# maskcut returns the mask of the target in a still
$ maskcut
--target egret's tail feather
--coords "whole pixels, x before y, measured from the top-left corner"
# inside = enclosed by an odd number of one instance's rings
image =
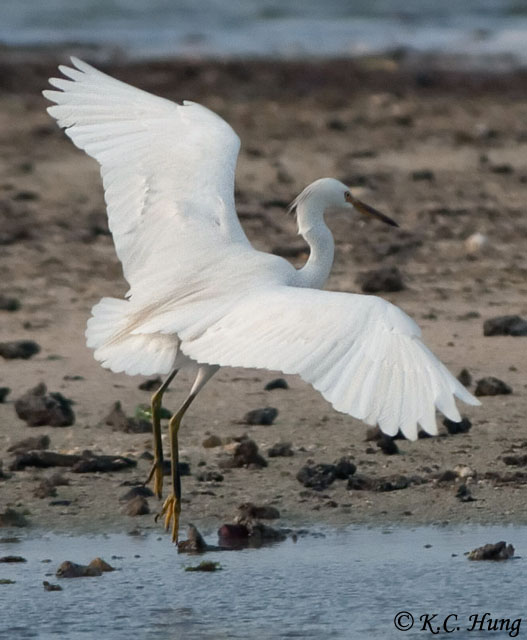
[[[92,316],[89,320],[86,331],[87,346],[95,350],[94,357],[106,368],[110,369],[114,372],[122,372],[132,375],[139,374],[143,375],[166,374],[174,367],[179,345],[177,338],[173,335],[159,333],[131,335],[127,328],[131,325],[133,314],[130,308],[131,303],[126,300],[111,298],[103,298],[92,310]]]

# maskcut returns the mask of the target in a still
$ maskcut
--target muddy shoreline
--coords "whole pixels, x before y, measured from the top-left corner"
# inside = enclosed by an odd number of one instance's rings
[[[430,66],[408,65],[391,57],[360,61],[286,62],[199,62],[113,63],[102,67],[117,77],[175,100],[200,101],[225,117],[242,138],[236,190],[240,219],[256,248],[286,254],[294,248],[292,260],[299,267],[307,256],[286,206],[312,180],[329,174],[347,182],[357,195],[397,219],[402,228],[394,230],[371,224],[354,224],[338,213],[329,222],[337,239],[336,261],[328,289],[359,292],[360,273],[383,266],[396,266],[403,275],[405,290],[379,294],[400,306],[420,324],[426,342],[456,376],[465,367],[475,381],[495,375],[512,387],[512,394],[481,398],[482,408],[459,407],[472,423],[470,432],[411,442],[397,441],[400,453],[389,457],[365,438],[366,425],[336,412],[299,378],[286,377],[290,389],[264,390],[280,372],[223,370],[211,381],[189,413],[181,433],[182,459],[190,464],[191,475],[183,478],[184,504],[182,519],[211,531],[233,518],[240,503],[273,504],[280,512],[282,526],[334,524],[526,523],[527,468],[521,463],[527,442],[526,337],[483,336],[483,321],[494,316],[517,314],[527,318],[527,216],[527,74],[521,70],[502,74],[469,73]],[[45,53],[36,60],[4,50],[0,54],[0,268],[2,295],[18,301],[18,310],[0,310],[0,341],[34,340],[42,350],[27,360],[0,358],[0,386],[12,389],[0,407],[0,456],[7,479],[0,479],[0,514],[10,507],[26,514],[32,528],[95,532],[153,529],[157,500],[149,497],[150,515],[125,516],[119,497],[149,473],[150,434],[118,432],[104,420],[117,400],[130,417],[139,403],[149,402],[150,392],[137,389],[142,380],[101,370],[84,344],[84,330],[89,311],[102,295],[122,296],[127,289],[107,231],[101,185],[96,164],[71,145],[45,112],[46,103],[39,93],[64,57]],[[133,469],[106,473],[62,473],[70,482],[57,488],[55,497],[35,498],[34,489],[57,468],[9,471],[13,456],[6,449],[23,438],[44,434],[50,437],[49,450],[77,455],[84,451],[130,457],[138,463]],[[358,474],[375,479],[418,476],[423,482],[388,491],[349,488],[346,481],[337,480],[322,492],[304,487],[295,476],[305,464],[332,463],[345,456],[353,460]],[[75,425],[63,427],[29,427],[15,415],[14,400],[41,382],[74,402]],[[269,465],[265,468],[220,470],[219,461],[232,455],[233,441],[244,434],[255,441]],[[247,411],[268,406],[278,408],[278,418],[269,426],[243,424]],[[166,396],[166,408],[176,409],[191,382],[182,378]],[[281,441],[291,442],[294,456],[268,458],[267,449]],[[469,252],[465,241],[476,232],[489,240],[481,251]],[[198,474],[221,470],[223,481],[199,481]],[[475,501],[463,502],[457,495],[461,483],[466,485]],[[202,443],[210,434],[220,437],[222,445],[206,449]],[[455,471],[449,482],[438,480],[448,470]],[[504,458],[517,457],[517,465],[506,464]]]

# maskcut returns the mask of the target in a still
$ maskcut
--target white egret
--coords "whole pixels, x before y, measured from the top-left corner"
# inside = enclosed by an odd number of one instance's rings
[[[283,258],[255,250],[245,236],[234,207],[234,178],[240,140],[228,124],[205,107],[186,101],[179,105],[118,81],[73,57],[74,68],[60,66],[65,78],[49,80],[56,89],[44,91],[45,97],[56,104],[47,109],[76,145],[100,163],[110,228],[129,288],[125,299],[104,298],[93,307],[86,333],[88,345],[104,368],[133,375],[169,374],[151,400],[155,457],[152,472],[156,496],[162,497],[163,459],[159,412],[163,393],[179,370],[194,365],[198,372],[188,397],[169,422],[173,487],[162,508],[167,529],[172,522],[173,541],[177,541],[181,496],[178,462],[178,433],[183,415],[204,385],[221,366],[264,368],[302,376],[337,409],[370,424],[378,424],[384,433],[394,436],[400,429],[407,438],[416,439],[419,427],[431,434],[437,434],[435,407],[453,421],[461,420],[453,395],[472,405],[479,404],[422,342],[417,324],[393,304],[377,297],[321,290],[329,276],[334,256],[334,239],[323,218],[328,207],[342,207],[396,225],[389,218],[355,198],[343,182],[325,177],[308,186],[294,201],[299,231],[311,248],[308,261],[299,271]]]

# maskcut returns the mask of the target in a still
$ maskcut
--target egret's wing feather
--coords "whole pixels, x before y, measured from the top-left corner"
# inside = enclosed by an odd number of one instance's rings
[[[108,76],[76,58],[71,58],[75,68],[59,67],[66,78],[50,78],[50,84],[57,89],[44,91],[45,97],[56,104],[47,109],[74,143],[100,162],[110,225],[119,258],[123,264],[125,276],[132,286],[149,281],[153,274],[163,283],[163,274],[176,273],[182,264],[199,272],[201,256],[220,253],[234,243],[249,244],[234,210],[234,174],[240,142],[238,137],[225,121],[205,107],[186,101],[180,105],[140,90]]]
[[[196,335],[191,326],[178,328],[183,352],[197,361],[226,366],[266,368],[299,375],[314,386],[336,409],[372,424],[378,423],[384,432],[395,436],[399,429],[409,438],[416,439],[418,424],[429,433],[437,433],[434,411],[436,406],[452,420],[460,421],[453,394],[469,404],[479,404],[421,341],[418,326],[399,309],[386,301],[376,297],[281,286],[275,286],[247,296],[207,328]]]

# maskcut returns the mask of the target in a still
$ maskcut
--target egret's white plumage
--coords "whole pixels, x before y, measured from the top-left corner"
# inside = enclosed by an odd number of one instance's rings
[[[110,225],[117,252],[130,287],[126,300],[104,298],[94,307],[87,331],[87,341],[104,367],[132,374],[162,374],[193,361],[212,365],[266,368],[299,375],[314,386],[337,409],[379,427],[392,436],[400,429],[408,438],[416,439],[418,423],[427,433],[436,434],[435,406],[452,420],[461,420],[452,395],[474,405],[479,402],[457,381],[421,341],[418,325],[399,309],[381,298],[321,290],[333,264],[334,241],[324,221],[324,211],[332,205],[353,207],[345,199],[347,187],[335,179],[322,179],[309,186],[295,201],[300,231],[312,248],[306,267],[298,270],[282,258],[254,250],[240,225],[234,206],[234,176],[240,140],[226,122],[207,109],[190,101],[179,105],[124,84],[73,57],[74,68],[59,67],[67,79],[50,79],[57,91],[44,91],[44,95],[57,104],[48,109],[75,144],[100,162]]]

